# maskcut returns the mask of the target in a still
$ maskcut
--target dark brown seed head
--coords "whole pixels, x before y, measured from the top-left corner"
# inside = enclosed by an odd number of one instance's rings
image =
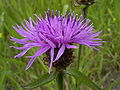
[[[65,49],[65,51],[61,57],[60,58],[60,59],[53,63],[53,67],[55,67],[56,71],[60,72],[61,70],[66,69],[66,67],[70,65],[72,62],[74,58],[73,53],[73,49]],[[50,51],[48,51],[47,50],[46,55],[44,58],[44,63],[49,66],[50,62]],[[59,49],[57,48],[56,47],[54,55],[55,57],[53,58],[55,58]]]
[[[90,5],[95,3],[95,0],[76,0],[74,1],[80,5]]]

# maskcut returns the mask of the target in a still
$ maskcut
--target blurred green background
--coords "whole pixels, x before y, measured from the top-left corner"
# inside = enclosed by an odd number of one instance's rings
[[[14,49],[9,47],[10,46],[14,44],[11,40],[10,42],[10,36],[13,36],[17,38],[21,37],[13,30],[12,25],[20,24],[23,23],[24,18],[25,19],[29,20],[29,17],[35,18],[34,14],[41,14],[44,18],[44,12],[48,10],[49,9],[56,10],[60,10],[62,14],[67,11],[72,11],[74,10],[76,14],[81,15],[81,6],[79,7],[75,7],[72,1],[73,0],[0,0],[0,90],[31,90],[33,89],[23,89],[21,86],[25,85],[33,81],[42,75],[43,73],[48,72],[48,67],[45,66],[42,61],[43,56],[37,58],[32,67],[26,71],[24,70],[26,66],[29,59],[25,58],[26,57],[18,58],[14,59],[14,56],[20,52],[20,51]],[[120,90],[120,37],[120,0],[96,0],[96,4],[90,6],[88,10],[88,16],[87,18],[91,19],[91,22],[94,23],[94,28],[98,31],[103,30],[102,34],[99,36],[105,41],[106,41],[101,48],[100,47],[101,52],[95,51],[91,51],[88,47],[84,46],[83,47],[83,51],[81,56],[80,67],[80,71],[82,72],[98,85],[109,90]],[[75,79],[68,76],[65,76],[64,82],[65,84],[65,90],[75,90]],[[46,85],[33,90],[57,90],[56,89],[56,83],[57,82],[53,81],[50,83]],[[88,90],[90,89],[84,86],[85,85],[80,84],[79,86],[80,90]],[[33,55],[36,50],[37,49],[32,49],[26,54],[29,55]],[[74,63],[69,67],[74,68],[75,68],[76,62],[74,59]],[[79,51],[77,50],[74,52],[76,53]],[[16,46],[20,46],[17,43]]]

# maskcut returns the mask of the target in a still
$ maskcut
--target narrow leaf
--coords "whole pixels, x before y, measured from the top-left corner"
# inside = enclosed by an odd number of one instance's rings
[[[84,74],[77,70],[70,69],[68,70],[67,70],[64,72],[74,77],[80,82],[94,90],[103,90],[99,87],[86,76]]]
[[[33,82],[28,84],[29,85],[24,86],[24,88],[34,88],[42,86],[50,82],[55,79],[56,75],[56,73],[54,72],[50,73],[49,75],[49,73],[45,74],[38,79]]]

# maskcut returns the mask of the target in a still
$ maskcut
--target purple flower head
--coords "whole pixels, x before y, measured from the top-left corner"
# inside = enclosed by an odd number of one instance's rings
[[[71,14],[65,15],[61,15],[58,11],[54,12],[52,11],[51,13],[48,9],[48,12],[46,12],[46,17],[44,18],[35,15],[37,19],[35,22],[31,17],[29,21],[25,20],[24,19],[25,24],[22,24],[22,26],[17,25],[15,28],[13,25],[13,27],[19,35],[23,37],[23,39],[19,39],[12,37],[11,36],[11,40],[17,42],[15,43],[23,44],[23,47],[17,47],[11,46],[19,50],[23,50],[22,52],[15,56],[15,58],[23,56],[27,51],[34,47],[39,47],[38,51],[32,56],[26,56],[30,58],[30,60],[26,68],[26,70],[31,66],[37,57],[48,51],[50,52],[50,65],[49,72],[51,68],[53,63],[59,60],[61,56],[62,56],[66,49],[77,48],[79,48],[76,46],[72,44],[78,44],[85,45],[91,48],[99,50],[96,47],[100,46],[102,41],[98,38],[96,38],[101,32],[102,31],[95,33],[94,31],[93,24],[89,25],[90,20],[89,19],[85,20],[82,16],[78,17],[77,15],[74,15],[74,12],[69,13]],[[56,57],[54,52],[57,47],[58,51]]]

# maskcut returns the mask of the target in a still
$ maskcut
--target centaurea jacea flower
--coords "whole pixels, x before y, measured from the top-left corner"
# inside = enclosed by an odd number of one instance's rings
[[[47,59],[51,59],[49,61],[50,65],[49,72],[52,66],[52,65],[56,67],[57,65],[62,64],[62,62],[60,58],[65,59],[69,58],[68,62],[70,64],[72,58],[70,60],[70,57],[73,57],[72,55],[72,51],[71,49],[75,48],[79,48],[73,44],[76,44],[85,45],[91,48],[95,49],[101,45],[101,39],[97,38],[96,38],[101,32],[102,31],[95,33],[94,31],[93,24],[89,25],[90,20],[88,19],[86,20],[81,17],[83,16],[81,16],[77,19],[78,16],[76,15],[72,12],[71,13],[67,15],[63,15],[63,17],[57,10],[54,14],[53,10],[52,13],[48,10],[48,12],[46,12],[46,17],[44,18],[35,15],[37,19],[35,22],[31,17],[29,22],[26,20],[24,21],[26,25],[22,24],[22,26],[17,25],[17,27],[12,26],[16,31],[17,33],[23,37],[23,39],[19,39],[12,37],[11,36],[11,40],[16,42],[17,43],[25,45],[22,47],[16,47],[12,46],[12,47],[20,50],[24,50],[22,52],[15,56],[16,57],[14,58],[23,56],[27,51],[34,47],[39,47],[38,51],[32,56],[27,56],[30,58],[31,58],[27,65],[26,70],[32,65],[36,58],[46,52],[47,52],[47,56],[49,53],[49,58]],[[56,65],[55,62],[58,62]],[[67,66],[66,64],[64,68]],[[65,58],[66,56],[68,58]],[[69,54],[70,52],[70,56]],[[63,56],[64,58],[62,58]],[[67,52],[69,53],[66,53]],[[65,63],[65,60],[64,61]]]

